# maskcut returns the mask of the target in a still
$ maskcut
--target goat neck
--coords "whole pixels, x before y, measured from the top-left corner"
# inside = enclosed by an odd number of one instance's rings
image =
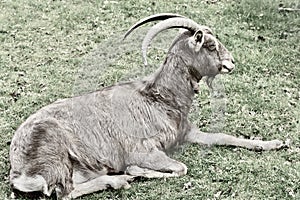
[[[192,76],[187,65],[181,57],[173,53],[169,53],[164,63],[148,80],[145,87],[141,92],[159,102],[164,103],[172,109],[178,110],[182,113],[187,115],[190,109],[195,91],[194,93],[195,82],[198,82],[198,79]]]

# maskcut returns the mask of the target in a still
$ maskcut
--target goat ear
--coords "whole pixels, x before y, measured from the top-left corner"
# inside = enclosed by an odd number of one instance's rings
[[[199,30],[195,32],[194,37],[194,38],[197,43],[202,43],[203,37],[203,32],[200,30]]]
[[[204,42],[204,36],[202,31],[200,30],[198,30],[198,32],[197,30],[193,36],[193,38],[195,42],[195,46],[194,48],[196,52],[199,52]]]

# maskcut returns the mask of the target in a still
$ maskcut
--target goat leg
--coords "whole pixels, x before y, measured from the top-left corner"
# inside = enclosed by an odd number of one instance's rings
[[[197,128],[192,128],[191,130],[186,136],[185,140],[188,142],[193,143],[197,143],[203,145],[224,145],[241,147],[249,149],[258,151],[265,150],[272,150],[279,149],[285,146],[283,142],[279,140],[264,141],[260,140],[255,140],[239,138],[229,135],[221,133],[207,133],[199,131]]]
[[[126,173],[131,175],[133,176],[137,176],[149,178],[160,178],[177,177],[185,175],[187,173],[187,169],[186,165],[167,156],[164,152],[158,150],[154,150],[148,153],[131,153],[128,159]]]
[[[66,199],[76,198],[81,196],[102,190],[104,190],[108,188],[119,189],[123,188],[126,189],[130,188],[130,184],[129,183],[127,183],[132,181],[134,177],[133,176],[125,175],[117,175],[111,176],[107,175],[103,175],[96,178],[80,184],[74,184],[74,188],[71,192]]]

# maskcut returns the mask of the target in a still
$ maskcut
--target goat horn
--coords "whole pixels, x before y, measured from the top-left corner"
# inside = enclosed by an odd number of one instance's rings
[[[152,15],[151,16],[144,18],[139,21],[130,28],[124,35],[123,39],[124,39],[134,30],[140,26],[149,22],[161,20],[164,20],[175,17],[183,17],[184,19],[184,16],[178,14],[168,13],[162,13],[158,14]]]
[[[200,29],[208,29],[208,27],[202,26],[197,24],[197,23],[190,19],[186,18],[180,18],[176,17],[176,18],[167,19],[155,25],[149,30],[144,39],[142,45],[142,53],[144,61],[144,64],[147,65],[147,49],[154,37],[159,33],[167,29],[176,28],[184,28],[192,32],[193,33]]]

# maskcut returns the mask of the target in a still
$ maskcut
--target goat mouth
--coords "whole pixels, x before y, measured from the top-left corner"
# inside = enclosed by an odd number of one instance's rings
[[[235,68],[230,68],[225,65],[223,65],[220,71],[221,74],[230,74],[233,70]]]

